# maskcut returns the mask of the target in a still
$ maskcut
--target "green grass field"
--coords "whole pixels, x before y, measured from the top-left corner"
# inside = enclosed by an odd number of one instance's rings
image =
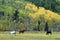
[[[9,32],[0,32],[0,40],[60,40],[60,32],[53,32],[53,34],[51,35],[46,35],[43,31],[42,33],[40,32],[26,32],[22,34],[23,33],[19,34],[18,31],[16,35],[10,35]]]

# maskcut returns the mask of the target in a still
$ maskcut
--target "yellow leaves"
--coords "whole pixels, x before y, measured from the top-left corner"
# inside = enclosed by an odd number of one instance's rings
[[[25,9],[30,10],[30,9],[34,11],[37,11],[37,7],[34,5],[30,3],[28,3],[27,5],[26,3]]]
[[[32,7],[33,12],[34,11],[37,11],[37,7],[33,6],[35,7]]]
[[[33,14],[31,13],[30,12],[29,17],[30,17],[34,19],[37,17]]]
[[[51,19],[56,19],[59,15],[58,14],[53,12],[49,10],[46,11],[48,16],[50,16]]]
[[[40,17],[40,16],[45,14],[45,8],[42,7],[38,7],[40,8],[36,11],[34,12],[36,13],[30,13],[32,14],[29,13],[30,16],[28,17],[32,17],[34,20],[38,20]],[[36,7],[36,9],[37,9],[37,8]]]
[[[25,9],[30,9],[30,7],[29,6],[25,6]]]
[[[50,14],[49,16],[48,14],[44,16],[45,21],[51,21],[51,19]]]
[[[27,3],[26,7],[28,4],[28,6],[32,6],[32,4],[31,3]]]
[[[30,9],[32,4],[26,4],[25,9],[29,9],[28,10]]]
[[[57,21],[60,20],[60,15],[59,15],[56,13],[49,10],[46,10],[46,12],[45,17],[44,15],[45,20],[52,21],[53,20]],[[57,19],[57,17],[58,17],[58,18]]]
[[[53,19],[56,20],[60,20],[60,15],[59,15],[56,13],[49,10],[47,10],[43,7],[41,7],[37,8],[35,5],[31,4],[27,4],[25,7],[25,9],[29,9],[27,10],[31,9],[36,12],[34,13],[29,13],[29,17],[33,18],[34,20],[38,20],[41,16],[42,15],[46,21],[52,21]],[[57,17],[58,17],[58,18],[57,19]]]
[[[46,10],[44,9],[46,8],[40,7],[39,6],[38,13],[43,14],[45,14]]]
[[[37,13],[34,14],[30,13],[29,12],[29,17],[33,18],[35,20],[39,18],[41,16]]]
[[[31,13],[30,12],[28,16],[30,17],[33,17],[33,14]]]
[[[34,14],[34,19],[37,19],[41,16],[37,13]]]

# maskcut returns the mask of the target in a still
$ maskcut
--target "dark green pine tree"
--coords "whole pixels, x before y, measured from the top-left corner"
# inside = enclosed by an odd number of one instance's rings
[[[19,15],[18,9],[17,9],[14,14],[13,16],[13,20],[16,20],[17,23],[19,19],[18,13]]]
[[[45,27],[45,31],[48,31],[49,27],[48,28],[48,23],[46,21]]]
[[[40,28],[39,30],[40,26],[40,21],[38,21],[38,31],[40,31]]]

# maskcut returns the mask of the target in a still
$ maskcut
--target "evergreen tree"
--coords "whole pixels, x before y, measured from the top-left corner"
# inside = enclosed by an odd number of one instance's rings
[[[19,14],[18,10],[19,9],[17,9],[14,14],[13,19],[14,21],[15,19],[17,23],[19,19],[18,12]]]
[[[48,31],[48,27],[49,29],[48,24],[46,21],[45,27],[45,31]]]

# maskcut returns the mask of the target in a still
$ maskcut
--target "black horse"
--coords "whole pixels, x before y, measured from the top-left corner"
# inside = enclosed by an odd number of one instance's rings
[[[46,31],[46,35],[51,34],[52,34],[52,31],[50,30],[48,31]]]

